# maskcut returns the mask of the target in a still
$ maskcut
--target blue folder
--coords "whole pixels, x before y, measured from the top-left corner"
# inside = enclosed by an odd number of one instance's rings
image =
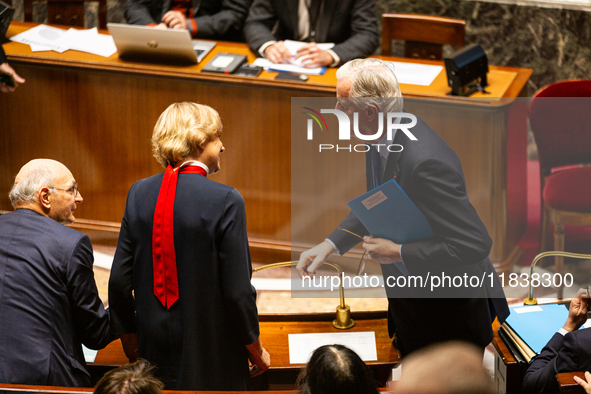
[[[400,187],[396,181],[391,180],[378,187],[348,202],[349,207],[373,237],[387,239],[399,244],[409,243],[431,238],[435,236],[425,216]],[[396,266],[405,276],[409,275],[409,271],[403,263],[397,261]]]
[[[387,239],[399,244],[409,243],[431,238],[435,236],[425,216],[400,187],[396,181],[391,180],[378,187],[348,202],[349,207],[373,237]]]
[[[536,354],[539,354],[547,343],[558,330],[564,326],[568,316],[568,309],[562,304],[550,304],[546,305],[538,305],[510,307],[510,314],[506,320],[507,323]],[[519,314],[516,310],[523,312]]]

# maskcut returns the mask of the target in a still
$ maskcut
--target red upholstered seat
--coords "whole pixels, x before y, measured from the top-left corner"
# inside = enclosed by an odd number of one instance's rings
[[[540,163],[540,175],[542,191],[542,234],[539,248],[544,251],[547,236],[550,230],[550,222],[554,223],[554,250],[564,251],[564,225],[591,226],[591,168],[583,166],[591,163],[591,80],[573,80],[558,82],[544,87],[535,93],[529,104],[529,121],[537,144]],[[554,262],[556,272],[562,275],[564,258],[556,256]],[[552,170],[564,166],[571,166],[555,172]],[[558,297],[562,299],[562,287],[558,292]]]
[[[559,171],[546,178],[543,193],[543,200],[548,207],[557,210],[586,213],[591,213],[591,167],[580,167]]]
[[[591,163],[591,80],[572,80],[554,83],[543,88],[534,94],[529,104],[529,120],[538,148],[543,203],[542,208],[542,222],[541,251],[545,250],[545,243],[550,227],[550,222],[554,223],[554,250],[564,251],[564,225],[586,226],[591,224],[591,167],[582,166]],[[562,274],[563,257],[555,257],[556,272]],[[571,166],[555,172],[552,170],[563,166]],[[558,293],[558,297],[562,298],[562,288]]]

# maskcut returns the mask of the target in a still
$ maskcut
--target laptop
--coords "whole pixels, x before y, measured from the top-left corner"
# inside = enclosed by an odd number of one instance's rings
[[[212,41],[192,40],[189,30],[169,29],[158,29],[151,27],[124,24],[108,23],[107,28],[115,43],[119,57],[125,60],[172,63],[197,64],[215,47],[216,43]]]

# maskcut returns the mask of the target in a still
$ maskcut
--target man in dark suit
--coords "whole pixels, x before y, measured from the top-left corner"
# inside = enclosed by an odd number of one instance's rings
[[[588,303],[588,298],[572,298],[569,310],[569,315],[565,324],[550,340],[530,365],[524,377],[522,387],[524,393],[539,394],[556,393],[560,390],[555,375],[561,373],[568,372],[591,371],[591,329],[578,329],[587,321]]]
[[[244,29],[247,42],[252,50],[275,63],[284,63],[294,56],[308,67],[337,66],[355,58],[362,58],[372,55],[379,43],[376,13],[375,0],[255,0],[250,9]],[[304,41],[310,42],[294,54],[290,53],[282,41],[287,40]],[[327,50],[320,49],[315,43],[335,43],[334,48]],[[272,32],[277,23],[276,31]]]
[[[76,181],[68,169],[62,164],[54,160],[41,159],[28,162],[20,171],[10,192],[10,198],[16,212],[0,215],[0,383],[66,386],[91,386],[81,344],[93,349],[101,349],[111,341],[109,316],[99,298],[94,278],[92,246],[87,236],[63,225],[75,221],[73,212],[82,200]]]
[[[250,4],[250,0],[128,0],[125,15],[128,23],[139,25],[154,25],[162,28],[185,29],[189,30],[194,38],[200,38],[229,41],[244,41],[242,30]]]
[[[8,64],[6,56],[4,50],[0,45],[0,72],[3,72],[12,75],[12,76],[16,82],[21,84],[26,81],[18,75],[12,67]],[[15,86],[10,86],[3,81],[0,85],[0,91],[4,93],[8,92],[12,92],[15,90]]]
[[[365,237],[363,246],[373,260],[381,264],[389,300],[389,329],[391,337],[396,334],[398,347],[404,355],[433,343],[457,339],[467,341],[483,348],[493,339],[491,324],[497,314],[502,322],[509,313],[503,291],[488,256],[492,242],[483,223],[469,201],[459,158],[446,142],[421,119],[417,117],[417,124],[409,130],[417,140],[413,140],[404,132],[397,130],[392,141],[387,141],[387,133],[379,142],[383,146],[394,145],[394,152],[373,147],[366,153],[367,188],[370,190],[387,181],[394,179],[425,216],[435,234],[434,238],[400,245],[385,239]],[[359,114],[359,129],[362,134],[373,135],[378,128],[380,118],[390,112],[402,112],[402,96],[391,65],[378,59],[353,60],[337,71],[337,109],[345,112],[352,121],[354,111]],[[302,254],[297,268],[300,275],[312,274],[333,253],[343,254],[359,242],[359,238],[337,229],[322,243]],[[423,281],[432,275],[460,276],[467,275],[488,278],[480,288],[440,288],[437,293],[431,293],[430,288],[395,288],[385,280],[404,276],[398,267],[413,276],[421,276]],[[361,235],[370,234],[352,212],[339,226]],[[430,314],[435,317],[431,323],[427,321]]]

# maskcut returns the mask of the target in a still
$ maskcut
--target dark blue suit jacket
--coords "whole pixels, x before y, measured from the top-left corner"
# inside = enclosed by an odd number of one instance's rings
[[[173,221],[179,295],[179,299],[167,310],[154,295],[153,278],[152,247],[153,216],[163,176],[159,174],[136,182],[130,189],[109,284],[109,299],[114,332],[118,334],[138,332],[139,355],[157,366],[156,375],[165,382],[165,389],[208,390],[245,390],[250,388],[250,381],[246,345],[254,342],[259,337],[258,314],[256,304],[256,292],[250,283],[251,263],[246,228],[246,216],[243,197],[235,189],[208,179],[198,174],[179,174],[176,192]]]
[[[555,375],[559,373],[585,371],[591,371],[591,329],[583,329],[568,333],[564,336],[558,333],[554,335],[541,352],[534,360],[528,369],[524,377],[522,389],[526,393],[544,394],[559,393],[559,387]]]
[[[198,28],[196,37],[208,39],[232,41],[244,41],[242,30],[244,22],[247,16],[251,0],[191,0],[195,22]],[[133,24],[146,25],[154,23],[156,24],[160,23],[164,14],[170,10],[171,6],[171,0],[127,0],[127,6],[125,14],[128,23]]]
[[[468,198],[460,160],[446,142],[421,119],[417,117],[418,124],[410,130],[419,140],[410,141],[402,131],[398,129],[393,143],[403,145],[403,150],[398,153],[389,153],[382,182],[394,179],[424,214],[435,234],[435,238],[402,245],[402,257],[410,274],[424,277],[435,274],[462,275],[466,272],[479,278],[486,277],[482,286],[466,292],[452,293],[442,292],[437,293],[414,288],[388,288],[389,306],[389,327],[391,337],[396,331],[401,349],[406,354],[432,343],[456,339],[468,341],[482,347],[491,342],[493,335],[491,324],[497,314],[502,322],[509,313],[505,297],[493,267],[488,257],[492,242],[485,227]],[[358,243],[359,239],[342,231],[335,230],[329,237],[342,254]],[[339,226],[359,234],[369,234],[352,212]],[[384,277],[401,275],[396,267],[391,264],[382,266]],[[372,171],[370,159],[367,154],[366,169],[368,191],[371,187]]]
[[[0,216],[0,382],[22,384],[66,386],[91,386],[90,377],[86,369],[81,343],[92,349],[101,349],[111,341],[108,312],[106,313],[100,300],[94,278],[92,246],[87,236],[28,209],[19,209],[14,212]]]
[[[372,55],[379,43],[375,0],[324,0],[323,9],[319,19],[319,28],[315,41],[321,43],[325,42],[336,44],[332,49],[340,58],[342,64],[352,59],[366,57]],[[298,10],[299,0],[255,0],[250,9],[244,28],[246,39],[251,49],[258,54],[258,50],[264,43],[274,40],[298,40]],[[272,33],[276,22],[277,26],[276,31]]]

